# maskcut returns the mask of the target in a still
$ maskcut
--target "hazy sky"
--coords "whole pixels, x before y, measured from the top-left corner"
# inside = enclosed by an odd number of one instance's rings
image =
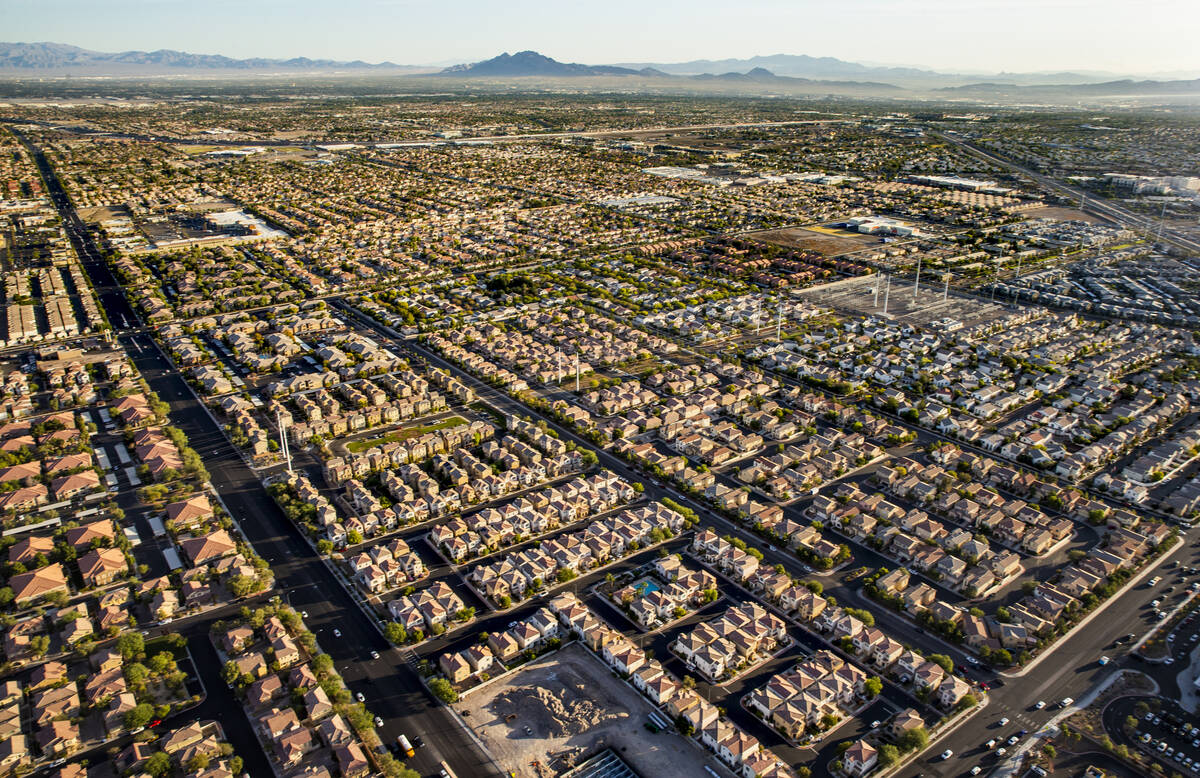
[[[927,66],[943,70],[1008,71],[1083,69],[1127,72],[1200,71],[1200,0],[587,0],[229,0],[0,0],[0,38],[9,41],[56,41],[103,51],[167,48],[240,57],[310,57],[414,64],[470,61],[530,48],[561,60],[595,63],[631,61],[665,62],[782,53],[833,57],[862,62]]]

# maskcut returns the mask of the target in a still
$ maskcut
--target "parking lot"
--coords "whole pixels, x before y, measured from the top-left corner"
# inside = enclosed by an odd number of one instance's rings
[[[1197,774],[1200,769],[1200,728],[1194,718],[1173,706],[1165,706],[1161,712],[1146,712],[1138,721],[1136,740],[1141,748],[1158,761],[1175,769],[1185,769]]]

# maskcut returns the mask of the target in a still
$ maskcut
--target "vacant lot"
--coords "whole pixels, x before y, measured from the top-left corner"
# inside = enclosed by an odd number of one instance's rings
[[[502,767],[520,777],[545,778],[559,774],[575,761],[596,751],[601,746],[610,746],[642,776],[705,776],[704,765],[710,765],[722,775],[728,774],[696,747],[677,734],[665,732],[653,734],[643,726],[652,706],[631,688],[613,677],[609,669],[576,642],[500,681],[468,695],[456,705]]]
[[[1083,221],[1094,224],[1111,224],[1107,220],[1089,213],[1074,208],[1054,207],[1044,207],[1027,211],[1023,214],[1030,218],[1040,219],[1045,218],[1061,220]]]
[[[859,235],[835,228],[820,227],[815,229],[795,228],[763,231],[749,234],[745,236],[769,244],[819,253],[825,256],[833,256],[860,250],[867,246],[878,242],[878,237]]]
[[[365,450],[373,447],[406,440],[434,431],[444,429],[456,427],[468,423],[466,419],[456,415],[437,421],[421,425],[404,427],[384,434],[371,436],[345,442],[345,448],[352,453],[360,453]]]

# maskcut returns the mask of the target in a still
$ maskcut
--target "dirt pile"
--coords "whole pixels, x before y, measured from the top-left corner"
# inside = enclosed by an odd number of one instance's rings
[[[581,683],[568,682],[553,690],[540,687],[523,687],[506,691],[496,697],[489,706],[489,710],[496,716],[507,720],[510,727],[517,735],[539,738],[558,738],[576,735],[612,720],[627,717],[626,711],[611,711],[591,698]]]

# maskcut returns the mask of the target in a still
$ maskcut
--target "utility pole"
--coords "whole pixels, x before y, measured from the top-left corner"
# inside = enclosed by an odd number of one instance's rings
[[[888,301],[890,290],[890,273],[887,277],[887,282],[885,288],[885,295],[883,311],[883,314],[886,318],[888,307]]]
[[[1162,204],[1162,208],[1160,213],[1160,217],[1156,242],[1161,242],[1164,224],[1165,214],[1165,209],[1168,202],[1164,199]]]
[[[755,332],[756,336],[760,334],[761,320],[761,299],[756,299],[756,304],[755,323],[756,327]]]
[[[782,302],[780,302],[778,306],[777,315],[777,326],[776,341],[781,342],[782,315]]]
[[[873,308],[878,308],[878,297],[879,293],[880,281],[881,274],[877,273],[875,275],[874,293],[873,304]]]
[[[285,457],[287,468],[290,475],[293,472],[289,445],[287,439],[283,418],[281,410],[277,410],[277,425],[279,429],[280,441],[280,445]]]
[[[579,361],[577,359],[576,368],[576,387],[575,389],[576,393],[580,393],[580,384],[581,370]]]
[[[948,285],[950,274],[947,272],[944,276],[944,284],[943,303],[948,299]]]
[[[919,253],[918,258],[918,264],[917,268],[913,294],[913,301],[916,302],[919,289],[919,283],[920,277],[922,256]]]

